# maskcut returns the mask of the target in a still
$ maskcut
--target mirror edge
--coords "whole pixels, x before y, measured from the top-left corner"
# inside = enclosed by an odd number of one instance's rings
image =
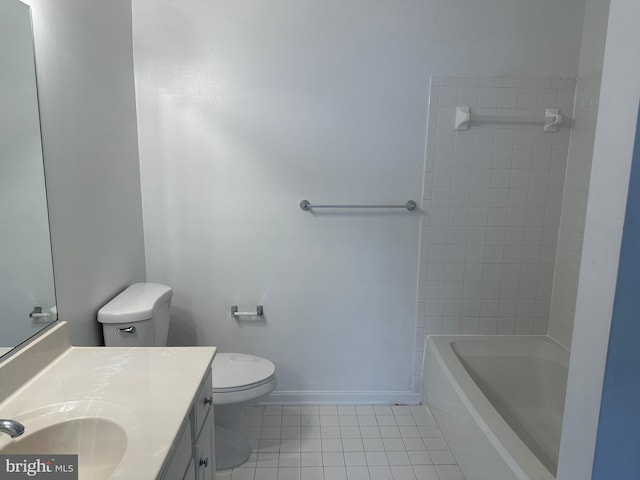
[[[32,342],[48,331],[59,322],[59,316],[57,306],[58,301],[57,297],[55,273],[55,266],[53,258],[53,248],[51,231],[50,200],[47,187],[47,179],[46,170],[43,131],[42,127],[41,102],[39,86],[38,69],[36,57],[36,46],[33,16],[33,9],[31,5],[23,0],[17,0],[28,8],[32,42],[32,57],[36,88],[35,93],[38,112],[38,123],[40,135],[40,148],[42,160],[43,176],[47,223],[49,227],[49,242],[51,254],[51,258],[52,276],[55,311],[55,318],[35,333],[0,355],[0,364],[8,360]]]

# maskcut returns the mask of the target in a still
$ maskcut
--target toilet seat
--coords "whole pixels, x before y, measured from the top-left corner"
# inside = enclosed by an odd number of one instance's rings
[[[212,364],[212,389],[213,393],[227,393],[244,391],[259,387],[273,381],[275,376],[275,365],[270,361],[266,359],[252,355],[237,353],[217,353]]]

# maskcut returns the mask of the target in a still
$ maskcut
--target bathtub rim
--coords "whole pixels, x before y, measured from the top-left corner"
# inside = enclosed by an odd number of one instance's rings
[[[522,480],[556,480],[555,476],[546,468],[501,416],[476,384],[465,368],[452,347],[452,342],[469,340],[474,341],[485,339],[497,339],[509,341],[524,340],[537,340],[552,344],[569,354],[568,349],[547,335],[451,335],[431,334],[426,337],[425,351],[429,348],[434,356],[445,377],[477,425],[516,476]],[[425,389],[424,401],[428,404],[426,400],[428,394]]]

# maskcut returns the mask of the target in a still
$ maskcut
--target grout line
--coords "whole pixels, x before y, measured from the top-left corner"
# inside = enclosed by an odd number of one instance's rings
[[[457,465],[427,406],[379,406],[359,405],[343,407],[327,406],[294,407],[251,407],[245,412],[247,423],[260,426],[249,427],[250,442],[257,447],[246,464],[217,474],[218,480],[420,480],[428,471],[429,478],[435,478],[439,469],[445,475],[458,472]],[[283,423],[303,423],[303,419],[317,419],[317,425],[284,427]],[[348,426],[339,426],[340,418],[348,418]],[[322,426],[323,418],[326,426]]]

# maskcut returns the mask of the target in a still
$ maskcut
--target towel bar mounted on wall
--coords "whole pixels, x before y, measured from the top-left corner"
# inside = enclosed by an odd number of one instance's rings
[[[346,205],[348,204],[342,205],[334,204],[318,205],[312,204],[307,200],[302,200],[299,204],[300,208],[304,211],[308,211],[312,209],[323,208],[336,208],[359,209],[365,208],[384,209],[404,209],[411,211],[417,208],[416,202],[412,200],[408,200],[405,204],[399,205]]]
[[[471,123],[478,123],[482,122],[489,123],[516,123],[533,125],[538,124],[543,125],[544,132],[557,132],[562,125],[563,117],[559,108],[546,108],[544,118],[538,117],[530,117],[503,115],[478,115],[472,112],[470,107],[466,106],[457,106],[455,113],[455,130],[468,130]]]
[[[238,306],[234,304],[231,308],[231,316],[237,319],[240,317],[263,317],[264,313],[263,306],[257,304],[255,312],[242,312],[238,311]]]

